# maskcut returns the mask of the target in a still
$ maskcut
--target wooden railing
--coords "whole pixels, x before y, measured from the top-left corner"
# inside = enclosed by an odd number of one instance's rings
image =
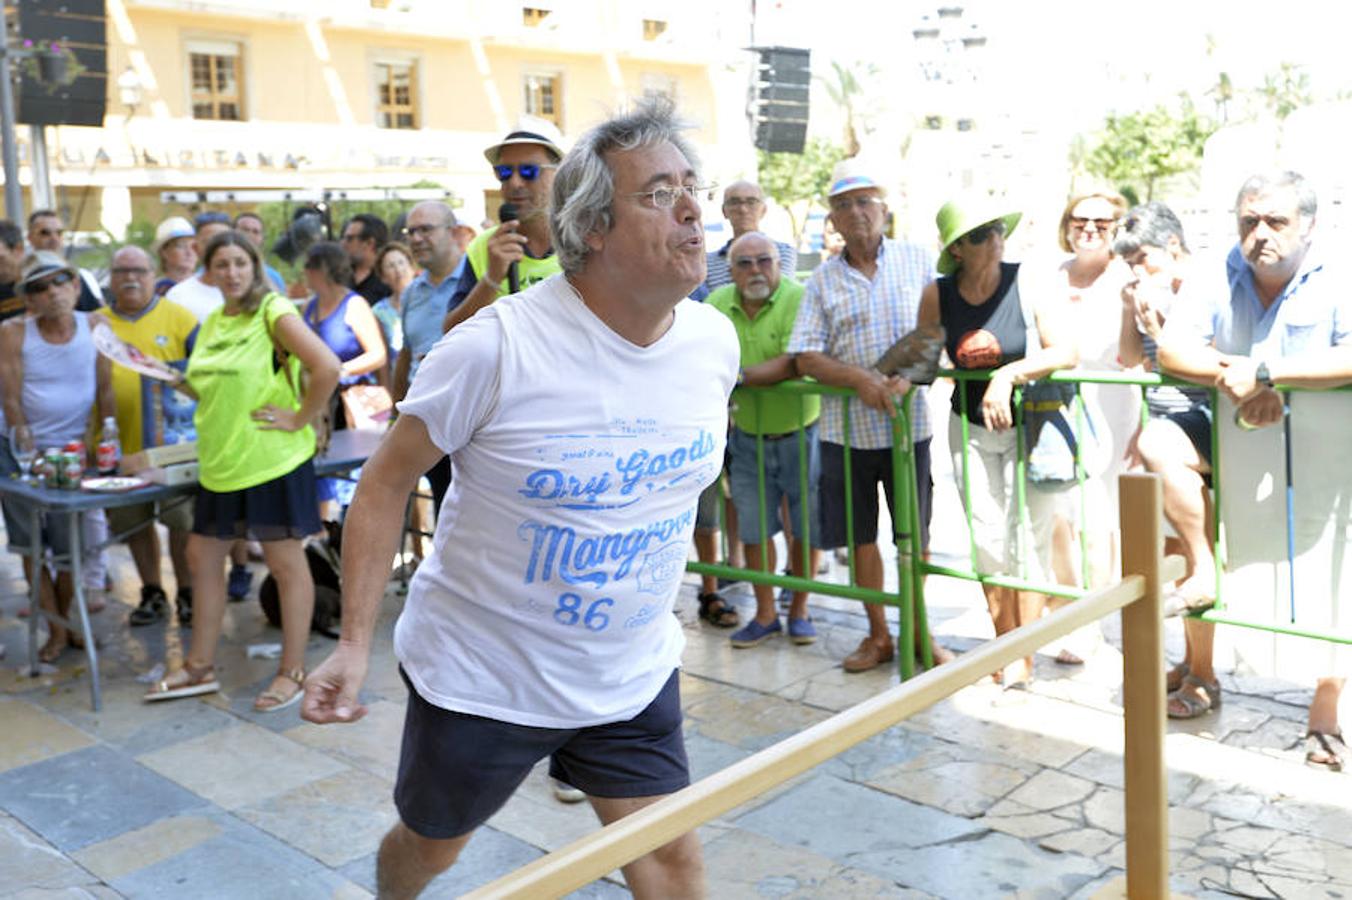
[[[473,899],[562,897],[793,778],[940,701],[964,687],[1080,627],[1122,610],[1126,861],[1126,881],[1112,884],[1100,896],[1168,898],[1167,801],[1163,743],[1165,728],[1165,667],[1160,584],[1182,577],[1184,565],[1181,557],[1162,558],[1161,491],[1156,476],[1128,474],[1119,478],[1124,576],[1118,583],[1085,596],[1031,625],[1026,625],[890,689],[537,860],[465,896]]]

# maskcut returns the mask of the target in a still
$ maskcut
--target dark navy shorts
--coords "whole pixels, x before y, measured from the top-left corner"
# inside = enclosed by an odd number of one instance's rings
[[[878,484],[882,484],[890,515],[895,506],[891,449],[850,449],[851,498],[854,542],[857,546],[876,542],[879,517]],[[820,447],[821,469],[819,486],[822,535],[820,546],[824,549],[844,547],[847,543],[845,496],[844,446],[822,440]],[[915,493],[918,509],[922,551],[928,551],[932,506],[933,484],[931,472],[930,437],[913,444],[917,483]],[[894,523],[894,532],[900,534],[906,531],[903,525]]]
[[[688,765],[683,741],[678,669],[674,671],[653,701],[635,717],[627,721],[574,729],[536,728],[445,710],[422,699],[401,669],[409,693],[394,800],[404,825],[426,839],[450,839],[469,833],[492,817],[509,799],[540,759],[550,757],[550,776],[595,797],[618,798],[657,796],[672,793],[689,785]]]
[[[1169,413],[1162,417],[1172,422],[1180,428],[1191,442],[1201,458],[1208,466],[1212,465],[1211,453],[1212,447],[1211,435],[1212,429],[1212,414],[1209,402],[1193,404],[1188,410]]]

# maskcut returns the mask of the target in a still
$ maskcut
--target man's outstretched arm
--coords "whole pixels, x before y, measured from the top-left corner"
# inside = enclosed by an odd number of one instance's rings
[[[357,697],[367,671],[371,640],[396,550],[401,540],[406,502],[419,477],[445,454],[430,440],[425,425],[415,415],[401,416],[364,466],[345,524],[342,559],[342,620],[340,640],[334,652],[306,679],[302,718],[315,723],[352,722],[366,714]]]

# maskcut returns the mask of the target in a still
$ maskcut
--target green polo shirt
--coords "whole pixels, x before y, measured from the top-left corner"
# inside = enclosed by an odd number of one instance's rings
[[[741,352],[741,367],[746,368],[777,357],[786,351],[805,288],[793,278],[781,277],[777,290],[764,302],[754,319],[743,308],[735,283],[714,289],[704,302],[730,317],[737,334]],[[738,389],[733,395],[735,406],[733,417],[736,427],[751,434],[779,434],[794,431],[817,420],[820,413],[820,398],[816,396],[781,395],[761,391],[751,392]]]

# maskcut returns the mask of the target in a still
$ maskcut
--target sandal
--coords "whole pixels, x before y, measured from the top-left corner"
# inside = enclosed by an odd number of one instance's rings
[[[1167,670],[1166,675],[1166,693],[1170,694],[1179,690],[1183,683],[1184,678],[1191,672],[1186,663],[1181,663]]]
[[[197,669],[185,663],[184,667],[156,683],[142,698],[147,702],[175,699],[217,692],[221,689],[212,666]]]
[[[299,668],[289,670],[279,669],[275,678],[289,680],[295,684],[295,689],[289,693],[284,693],[271,689],[265,691],[258,696],[253,705],[254,712],[266,713],[275,712],[291,706],[299,702],[303,695],[304,682],[306,675],[305,671]]]
[[[1305,760],[1307,765],[1318,768],[1325,768],[1332,773],[1345,771],[1349,757],[1348,749],[1340,729],[1332,732],[1323,732],[1311,729],[1305,736]]]
[[[1220,708],[1222,699],[1219,681],[1206,682],[1189,673],[1183,676],[1180,688],[1168,695],[1167,715],[1171,718],[1180,719],[1190,719],[1199,717]]]
[[[735,609],[731,608],[723,597],[716,592],[699,593],[699,617],[717,627],[723,628],[736,627],[739,623],[739,616]]]

